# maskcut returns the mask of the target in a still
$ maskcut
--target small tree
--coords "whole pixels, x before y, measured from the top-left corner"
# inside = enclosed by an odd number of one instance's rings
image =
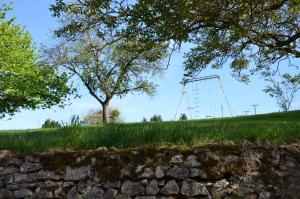
[[[181,121],[186,121],[187,119],[187,117],[185,113],[181,114],[181,115],[179,119]]]
[[[162,119],[161,115],[155,115],[151,117],[150,120],[152,122],[162,122]]]
[[[44,125],[43,123],[42,128],[61,128],[62,126],[60,122],[49,119],[47,119],[46,121],[45,119]]]
[[[267,79],[271,84],[266,87],[266,89],[262,90],[266,93],[268,93],[271,97],[276,99],[277,104],[283,111],[287,111],[290,110],[291,106],[292,103],[295,98],[297,91],[299,91],[300,87],[300,74],[293,76],[289,74],[285,74],[281,76],[281,81],[277,81],[271,78]]]
[[[147,122],[147,118],[144,117],[142,120],[143,123]]]

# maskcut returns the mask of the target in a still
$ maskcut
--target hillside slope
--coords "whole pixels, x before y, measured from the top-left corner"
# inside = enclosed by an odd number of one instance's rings
[[[290,112],[265,114],[253,116],[228,118],[204,120],[197,120],[178,122],[152,122],[140,123],[118,124],[110,124],[103,126],[67,127],[59,129],[42,129],[18,131],[0,131],[0,150],[5,149],[15,151],[46,151],[55,149],[64,150],[70,149],[74,150],[85,149],[94,149],[103,146],[115,146],[121,148],[126,148],[150,146],[183,145],[185,146],[196,145],[227,140],[239,143],[245,140],[254,141],[266,141],[275,143],[294,142],[300,139],[300,111],[294,111]]]

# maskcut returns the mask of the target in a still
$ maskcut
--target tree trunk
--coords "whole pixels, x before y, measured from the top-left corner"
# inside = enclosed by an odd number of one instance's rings
[[[102,112],[103,122],[105,124],[109,122],[109,115],[108,110],[109,112],[109,102],[103,102],[102,105],[102,110],[103,108]]]

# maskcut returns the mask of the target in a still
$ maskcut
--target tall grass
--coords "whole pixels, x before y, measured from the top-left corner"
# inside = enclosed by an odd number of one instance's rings
[[[88,126],[66,127],[58,129],[43,129],[23,131],[0,131],[0,149],[22,152],[37,152],[55,149],[67,150],[94,149],[103,146],[115,146],[119,148],[125,148],[147,146],[178,145],[180,144],[191,145],[199,143],[215,142],[225,140],[230,140],[237,143],[241,142],[245,140],[254,141],[258,140],[263,141],[268,141],[277,143],[290,142],[300,139],[300,111],[294,111],[294,112],[270,114],[244,117],[204,120],[200,120],[177,122],[170,122],[119,124],[110,124],[103,126]]]

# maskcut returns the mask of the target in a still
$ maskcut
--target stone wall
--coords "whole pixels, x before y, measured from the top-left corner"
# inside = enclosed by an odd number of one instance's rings
[[[146,149],[118,151],[114,148],[109,149],[103,148],[93,151],[67,152],[58,152],[39,154],[13,154],[6,151],[0,151],[0,198],[97,198],[131,198],[135,199],[174,198],[251,198],[255,199],[278,198],[300,198],[300,146],[296,144],[281,146],[246,143],[242,145],[218,144],[193,148],[175,149]]]

